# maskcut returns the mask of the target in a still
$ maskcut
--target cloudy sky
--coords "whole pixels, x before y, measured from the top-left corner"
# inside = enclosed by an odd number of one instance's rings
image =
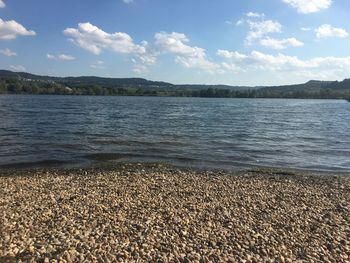
[[[350,78],[350,0],[247,0],[243,1],[227,0],[105,0],[101,1],[91,0],[0,0],[0,68],[48,75],[67,76],[91,75],[113,77],[142,77],[154,80],[161,80],[177,83],[195,83],[245,85],[268,85],[298,83],[312,79],[331,80]]]

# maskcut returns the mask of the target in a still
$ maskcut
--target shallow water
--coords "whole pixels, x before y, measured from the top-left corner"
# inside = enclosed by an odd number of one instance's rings
[[[81,166],[108,161],[163,161],[178,165],[232,169],[238,169],[259,166],[285,167],[299,169],[323,171],[350,171],[350,103],[339,100],[296,100],[274,99],[232,99],[129,97],[52,96],[0,95],[0,166]]]

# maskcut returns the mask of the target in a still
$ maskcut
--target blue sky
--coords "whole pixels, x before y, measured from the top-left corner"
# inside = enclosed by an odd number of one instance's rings
[[[216,1],[208,0],[106,0],[102,1],[90,0],[33,0],[29,1],[13,0],[0,0],[0,68],[46,75],[67,76],[93,75],[111,77],[143,77],[148,79],[168,81],[174,83],[197,83],[243,85],[269,85],[299,83],[312,79],[331,80],[350,78],[350,0],[247,0],[243,1],[225,0]]]

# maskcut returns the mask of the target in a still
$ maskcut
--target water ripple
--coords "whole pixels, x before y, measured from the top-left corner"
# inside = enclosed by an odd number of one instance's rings
[[[80,165],[93,162],[112,161],[163,161],[183,165],[235,168],[244,168],[254,166],[272,166],[316,170],[350,171],[350,102],[331,100],[232,99],[176,98],[118,97],[0,95],[0,166],[16,165],[21,166],[29,165],[38,166],[50,165],[55,166],[66,163]]]

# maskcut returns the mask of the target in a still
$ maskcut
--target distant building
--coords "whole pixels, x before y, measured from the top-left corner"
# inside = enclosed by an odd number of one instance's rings
[[[72,92],[73,90],[69,87],[67,86],[63,89],[68,92]]]

